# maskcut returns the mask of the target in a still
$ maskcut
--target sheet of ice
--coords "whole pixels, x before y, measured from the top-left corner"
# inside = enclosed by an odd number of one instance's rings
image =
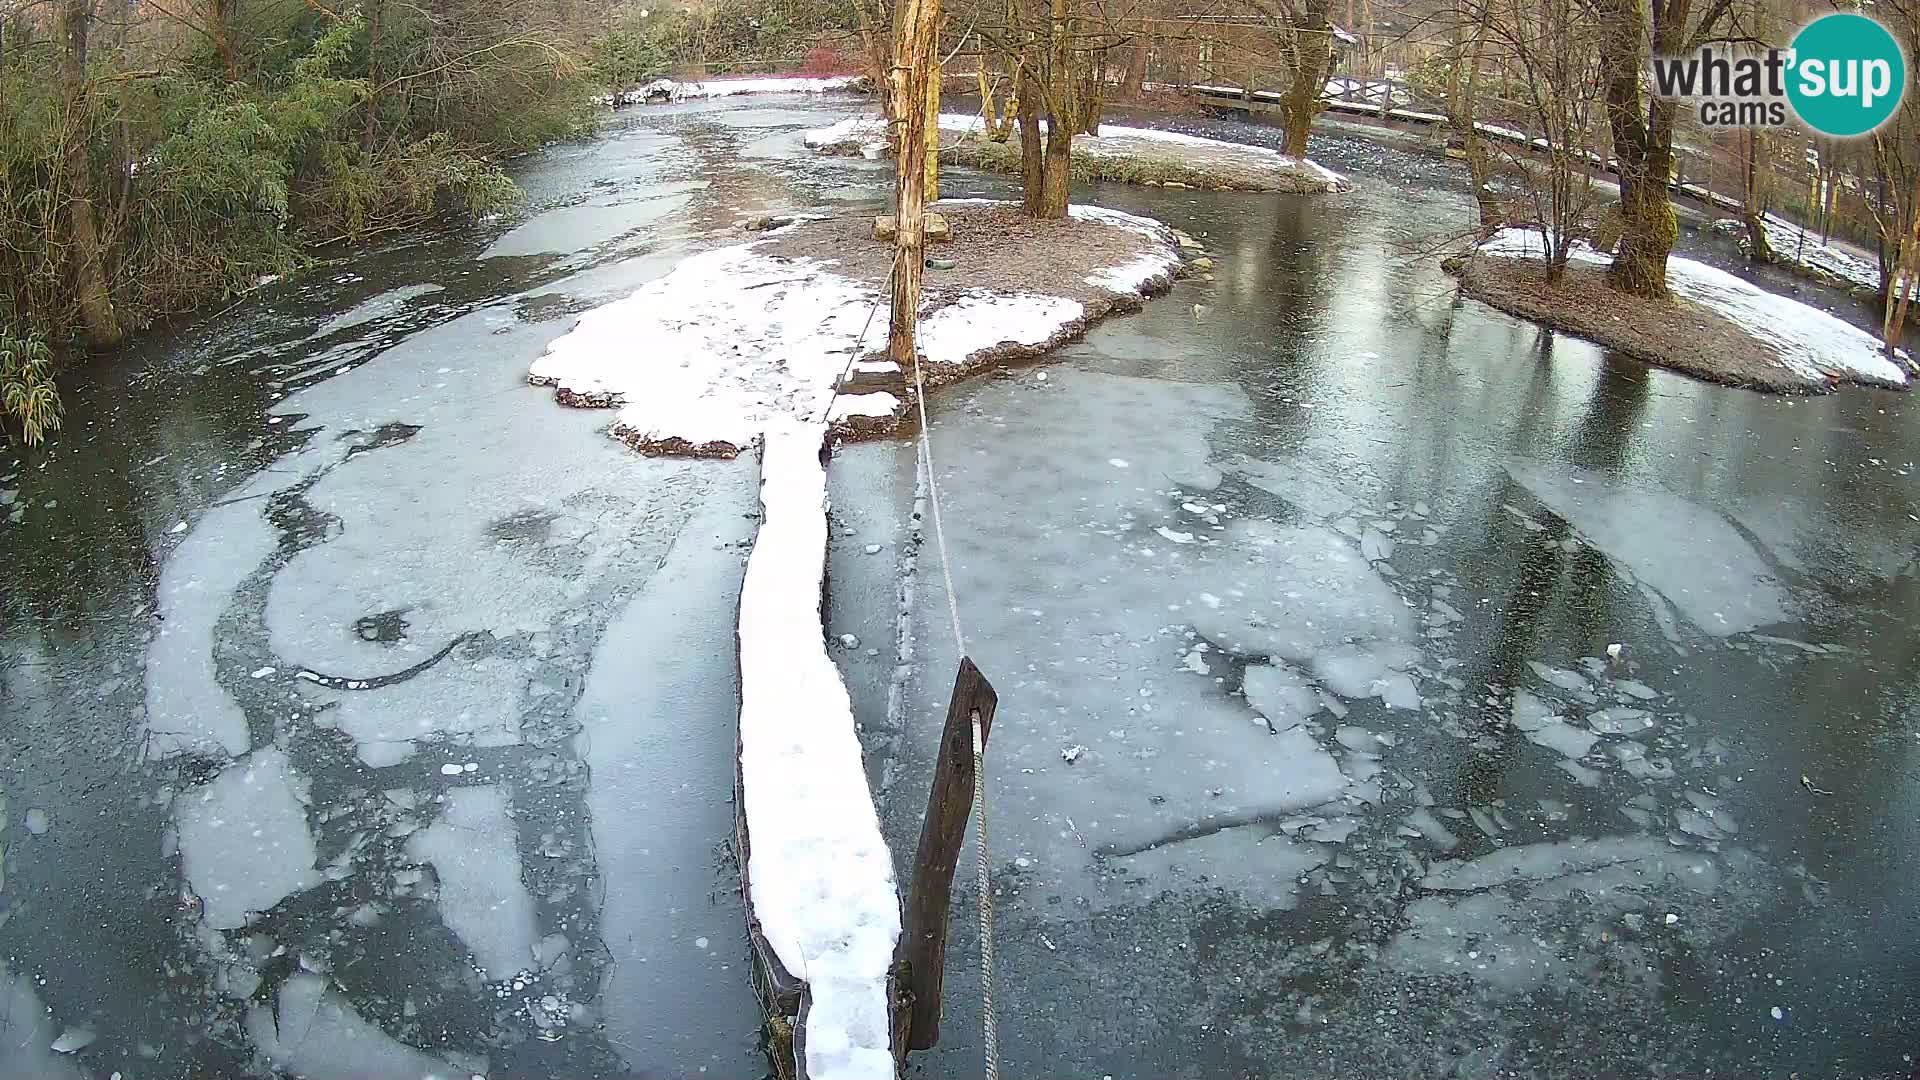
[[[1144,893],[1209,891],[1222,889],[1256,910],[1286,911],[1296,907],[1299,877],[1328,860],[1326,849],[1273,834],[1251,842],[1228,829],[1187,840],[1160,845],[1141,852],[1109,860],[1124,874],[1145,879]]]
[[[439,907],[444,922],[470,948],[488,980],[499,981],[531,965],[533,948],[538,939],[533,903],[522,880],[522,868],[516,847],[517,829],[509,814],[506,788],[494,785],[456,787],[446,792],[444,813],[431,826],[409,838],[406,851],[414,860],[431,863],[439,880]]]
[[[1810,380],[1850,379],[1868,384],[1899,388],[1907,385],[1907,376],[1895,362],[1884,356],[1880,340],[1834,316],[1793,299],[1766,291],[1716,267],[1677,255],[1668,257],[1667,282],[1674,294],[1713,309],[1773,347],[1780,362],[1795,374]],[[1544,249],[1538,230],[1503,229],[1478,248],[1484,254],[1506,257],[1539,257]],[[1611,258],[1577,241],[1570,255],[1572,261],[1592,265],[1610,265]]]
[[[1702,631],[1712,636],[1725,636],[1788,620],[1788,594],[1746,538],[1712,510],[1657,489],[1617,485],[1601,473],[1518,461],[1506,467],[1509,474],[1619,566],[1656,591]]]
[[[25,973],[14,977],[4,961],[0,959],[0,1075],[13,1080],[81,1080],[86,1075],[72,1059],[52,1050],[51,1046],[61,1033],[48,1009],[38,998],[33,979]]]
[[[304,782],[292,769],[284,751],[268,747],[232,764],[209,783],[183,792],[174,803],[184,879],[202,901],[206,924],[219,930],[245,926],[252,913],[267,911],[285,897],[319,883],[316,846],[307,825]]]
[[[741,570],[738,554],[752,540],[759,472],[751,461],[697,463],[710,483],[688,497],[696,510],[643,588],[601,634],[575,715],[583,729],[576,740],[591,776],[584,798],[591,817],[594,866],[603,894],[598,931],[606,950],[598,1007],[607,1041],[634,1074],[644,1075],[666,1062],[700,1061],[712,1047],[733,1045],[736,1027],[715,1018],[760,1016],[745,970],[745,922],[736,869],[705,856],[719,839],[732,836],[739,704],[735,649]]]
[[[399,1042],[363,1018],[319,976],[302,971],[287,979],[278,992],[277,1017],[262,1006],[255,1006],[247,1016],[246,1027],[257,1049],[281,1072],[307,1080],[470,1080],[472,1069],[458,1068]]]
[[[1696,891],[1709,891],[1719,884],[1711,860],[1695,853],[1678,851],[1659,838],[1628,836],[1523,845],[1499,849],[1466,862],[1436,861],[1419,884],[1423,889],[1440,892],[1475,892],[1506,885],[1525,884],[1537,894],[1550,886],[1571,876],[1615,866],[1633,864],[1636,878],[1645,886],[1657,886],[1669,875]]]
[[[162,757],[185,751],[238,756],[250,748],[246,718],[236,702],[216,681],[213,653],[213,628],[243,580],[273,551],[278,540],[262,513],[263,502],[253,499],[214,508],[204,516],[164,562],[156,595],[161,623],[145,657],[146,721],[150,751]]]
[[[1335,531],[1317,526],[1290,526],[1261,521],[1236,521],[1225,531],[1235,548],[1247,555],[1258,569],[1252,572],[1243,569],[1217,579],[1203,569],[1198,588],[1227,600],[1219,608],[1200,606],[1193,611],[1194,624],[1202,636],[1234,652],[1249,656],[1276,656],[1299,663],[1313,662],[1320,653],[1355,642],[1403,643],[1411,634],[1413,619],[1409,607],[1351,545]]]
[[[893,1077],[886,978],[901,925],[891,857],[879,831],[846,689],[824,646],[821,613],[827,534],[825,474],[819,458],[823,427],[788,423],[769,427],[762,449],[762,520],[746,570],[740,606],[740,761],[750,852],[747,871],[753,913],[782,964],[810,986],[811,1006],[806,1019],[806,1074],[820,1080]]]

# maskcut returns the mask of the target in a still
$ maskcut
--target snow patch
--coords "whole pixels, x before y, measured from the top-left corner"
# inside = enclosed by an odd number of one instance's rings
[[[804,1073],[818,1080],[892,1079],[887,974],[901,926],[893,869],[870,796],[847,690],[823,645],[821,606],[827,535],[825,473],[818,456],[825,429],[817,424],[780,423],[768,428],[762,450],[761,500],[765,513],[749,559],[740,605],[741,775],[749,844],[748,878],[753,915],[784,968],[809,984]]]

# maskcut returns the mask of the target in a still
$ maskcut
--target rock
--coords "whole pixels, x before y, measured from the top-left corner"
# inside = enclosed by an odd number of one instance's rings
[[[954,260],[939,258],[928,258],[925,262],[926,269],[939,270],[943,271],[955,269],[958,263]]]
[[[792,217],[761,214],[747,218],[740,223],[740,227],[746,231],[764,231],[792,224],[794,220]]]
[[[1183,182],[1173,181],[1164,181],[1161,186],[1165,188],[1184,190],[1189,189],[1190,185]]]
[[[1190,264],[1192,268],[1198,271],[1208,271],[1214,269],[1214,264],[1210,257],[1203,256],[1198,258],[1193,259]]]
[[[1212,281],[1216,280],[1216,276],[1211,272],[1201,274],[1201,279],[1204,281]]]
[[[893,241],[897,234],[895,219],[893,215],[879,215],[874,220],[874,239],[878,241]]]
[[[1197,251],[1204,250],[1203,246],[1192,237],[1184,233],[1176,234],[1176,238],[1182,250]]]

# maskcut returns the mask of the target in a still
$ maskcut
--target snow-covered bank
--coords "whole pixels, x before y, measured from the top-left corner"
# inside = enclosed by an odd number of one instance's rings
[[[1102,124],[1096,137],[1076,133],[1072,150],[1076,159],[1098,179],[1231,190],[1340,191],[1350,186],[1345,177],[1310,160],[1292,158],[1268,148],[1156,129]],[[986,137],[984,120],[980,115],[940,114],[939,123],[943,136],[943,155],[961,164],[1004,171],[1018,166],[1018,139],[999,144]],[[880,116],[860,115],[803,134],[804,143],[817,151],[877,158],[887,151],[887,128]]]
[[[612,433],[641,449],[723,456],[736,454],[776,420],[825,421],[871,431],[888,430],[909,403],[886,391],[833,396],[848,363],[884,347],[891,314],[882,287],[892,248],[859,233],[870,221],[798,222],[756,241],[698,254],[626,298],[589,312],[530,366],[529,382],[554,386],[561,401],[582,406],[620,406]],[[1030,239],[1028,261],[1044,264],[1043,281],[992,276],[1013,261],[1021,241],[997,242],[986,230],[997,204],[982,200],[938,203],[955,221],[956,239],[940,248],[957,266],[929,274],[919,342],[934,382],[948,381],[995,359],[1038,355],[1078,335],[1091,321],[1166,285],[1181,260],[1172,232],[1158,221],[1097,207],[1072,207],[1073,222],[1104,260],[1078,265],[1072,252],[1048,252]],[[862,373],[901,375],[889,362],[864,362]]]
[[[794,1037],[796,1074],[816,1080],[892,1080],[888,975],[900,929],[899,904],[891,860],[869,792],[848,693],[825,647],[821,615],[827,536],[825,471],[819,456],[825,425],[781,420],[768,427],[762,447],[762,520],[747,567],[740,603],[739,636],[741,677],[740,778],[748,850],[743,853],[751,917],[788,974],[805,982],[807,998]]]
[[[1546,298],[1522,296],[1511,280],[1493,290],[1477,287],[1469,265],[1462,277],[1479,297],[1505,309],[1590,337],[1645,360],[1723,381],[1781,391],[1820,392],[1843,382],[1904,389],[1909,382],[1900,365],[1885,355],[1879,339],[1831,315],[1787,297],[1769,292],[1726,272],[1684,256],[1669,257],[1666,280],[1674,299],[1669,303],[1638,301],[1615,294],[1576,298],[1571,292],[1538,306]],[[1539,259],[1544,252],[1539,232],[1507,228],[1478,248],[1478,254],[1505,260]],[[1567,289],[1575,289],[1612,259],[1582,242],[1571,251]],[[1740,356],[1728,355],[1744,341]]]
[[[868,86],[865,76],[822,77],[752,77],[689,81],[658,79],[643,86],[605,97],[603,102],[614,107],[653,102],[673,102],[750,94],[864,92]]]
[[[1815,232],[1772,213],[1762,215],[1762,224],[1775,261],[1797,267],[1817,279],[1848,289],[1878,292],[1881,282],[1879,263],[1870,253],[1843,243],[1821,239]],[[1741,236],[1742,247],[1746,246],[1746,222],[1731,218],[1723,218],[1714,222],[1714,228]]]

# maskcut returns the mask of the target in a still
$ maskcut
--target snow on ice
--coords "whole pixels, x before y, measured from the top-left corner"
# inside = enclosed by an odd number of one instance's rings
[[[812,1000],[806,1018],[806,1073],[817,1080],[892,1079],[887,974],[901,927],[891,859],[870,796],[847,690],[823,643],[821,604],[827,535],[825,472],[818,455],[824,427],[783,421],[768,428],[763,446],[761,498],[765,514],[749,558],[740,605],[740,761],[750,850],[747,873],[754,915],[784,968],[809,983]]]
[[[1775,348],[1779,362],[1795,374],[1810,381],[1852,380],[1871,385],[1904,387],[1908,380],[1900,368],[1883,354],[1880,340],[1833,316],[1790,298],[1768,292],[1718,268],[1677,255],[1668,257],[1667,282],[1674,294],[1716,311]],[[1543,252],[1538,230],[1503,229],[1478,249],[1481,254],[1505,257],[1537,257]],[[1577,241],[1570,254],[1573,262],[1602,266],[1610,264],[1611,257]]]

